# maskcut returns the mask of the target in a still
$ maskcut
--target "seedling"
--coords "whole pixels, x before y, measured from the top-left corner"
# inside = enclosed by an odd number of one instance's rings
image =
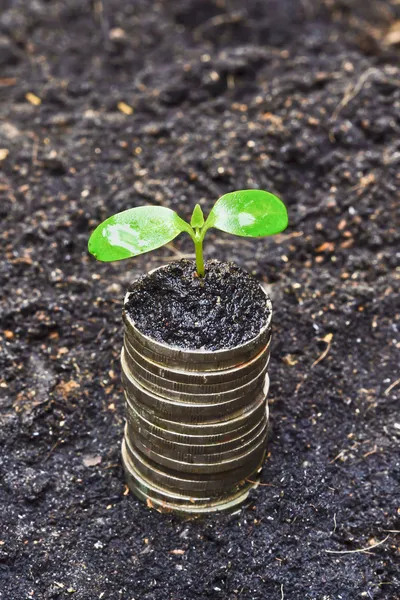
[[[203,242],[206,232],[212,227],[238,236],[251,237],[262,237],[276,234],[284,230],[288,224],[287,209],[280,199],[269,192],[258,190],[243,190],[226,194],[217,201],[205,221],[200,204],[196,205],[193,211],[190,224],[181,219],[176,212],[166,207],[154,206],[145,206],[129,209],[110,217],[97,227],[90,237],[88,246],[89,250],[98,260],[106,262],[121,260],[142,254],[158,248],[170,242],[182,232],[187,232],[194,241],[197,273],[201,277],[205,275],[203,252]]]

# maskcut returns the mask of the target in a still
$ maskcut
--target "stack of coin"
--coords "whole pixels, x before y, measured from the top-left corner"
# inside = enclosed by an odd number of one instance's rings
[[[193,515],[222,510],[234,510],[246,499],[251,488],[255,486],[264,460],[268,422],[267,392],[269,383],[267,369],[269,359],[271,304],[268,296],[266,300],[269,311],[268,321],[254,339],[234,348],[214,351],[181,349],[155,341],[138,330],[128,312],[124,310],[125,335],[121,358],[123,383],[126,397],[127,420],[122,450],[123,461],[130,489],[150,506],[162,511]],[[125,299],[125,306],[129,299],[129,292]]]

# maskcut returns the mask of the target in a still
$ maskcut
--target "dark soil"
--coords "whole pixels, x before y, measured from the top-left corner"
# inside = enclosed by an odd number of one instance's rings
[[[223,263],[215,259],[205,262],[205,274],[202,279],[197,276],[195,262],[184,259],[171,263],[166,267],[139,279],[130,289],[131,293],[126,308],[139,330],[146,335],[158,341],[184,348],[214,350],[231,348],[255,338],[265,324],[269,313],[265,295],[257,281],[242,269],[232,263]]]
[[[398,1],[332,0],[234,0],[230,1],[70,0],[6,0],[0,15],[0,92],[2,96],[0,214],[1,267],[0,597],[5,600],[49,599],[102,600],[370,600],[399,598],[398,546],[399,514],[399,398],[398,283],[400,126],[399,46],[395,39],[400,10]],[[124,415],[119,362],[122,333],[121,310],[125,290],[137,275],[193,252],[185,235],[154,254],[113,264],[98,263],[86,253],[88,235],[100,221],[113,213],[148,202],[170,207],[187,219],[199,200],[206,214],[218,197],[229,190],[259,187],[280,195],[289,207],[290,229],[270,239],[250,240],[209,232],[205,248],[207,257],[233,261],[269,285],[274,308],[270,371],[270,413],[273,426],[262,483],[240,514],[187,522],[149,510],[126,492],[120,459]],[[349,552],[368,547],[370,552]]]

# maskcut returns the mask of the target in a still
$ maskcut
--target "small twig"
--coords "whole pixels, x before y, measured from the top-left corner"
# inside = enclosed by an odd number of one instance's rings
[[[76,361],[74,360],[73,359],[72,363],[74,367],[78,374],[79,376],[81,372],[81,371]]]
[[[17,83],[17,79],[12,77],[10,78],[0,78],[0,86],[3,87],[13,86]]]
[[[31,131],[28,135],[29,138],[33,139],[31,161],[32,159],[32,164],[36,166],[40,166],[43,164],[38,160],[39,140],[39,139],[37,135],[32,132]]]
[[[275,243],[280,244],[291,239],[299,237],[301,237],[305,234],[302,232],[293,232],[289,234],[277,234],[274,238]]]
[[[309,0],[300,0],[300,4],[301,4],[304,11],[304,13],[305,17],[309,20],[313,18],[315,14],[313,5],[311,4]]]
[[[303,385],[307,379],[308,377],[306,373],[303,377],[302,381],[300,381],[297,385],[295,389],[295,394],[297,395],[300,389]]]
[[[12,187],[6,184],[7,185],[0,185],[0,191],[6,191],[7,193],[7,197],[13,205],[17,203],[17,200],[12,190]]]
[[[342,458],[347,451],[348,450],[344,449],[340,451],[329,463],[329,464],[333,464],[334,462],[340,458]]]
[[[377,446],[376,443],[371,451],[369,451],[363,455],[363,458],[365,458],[377,452]]]
[[[400,530],[382,530],[386,532],[399,534],[400,532]]]
[[[47,462],[47,461],[60,442],[60,440],[57,440],[53,445],[47,455],[43,461],[43,463]]]
[[[234,246],[237,248],[238,243],[236,240],[222,239],[215,239],[214,241],[215,245],[222,246]],[[252,244],[251,242],[241,238],[240,243],[241,245],[250,247]]]
[[[265,487],[274,487],[276,488],[279,487],[273,484],[263,483],[258,482],[248,479],[246,479],[246,483],[247,482],[257,485]]]
[[[329,333],[321,340],[327,343],[327,347],[326,348],[320,356],[314,362],[311,366],[312,369],[315,366],[325,358],[329,352],[330,351],[333,334]]]
[[[173,243],[168,243],[166,246],[174,255],[175,256],[179,259],[192,257],[192,254],[186,254],[177,249]]]
[[[104,332],[105,332],[105,328],[102,328],[97,335],[95,339],[95,342],[98,342],[101,338]]]
[[[334,528],[332,532],[332,534],[336,532],[337,527],[336,516],[336,512],[333,517],[334,524]]]
[[[194,39],[198,40],[202,39],[202,33],[210,28],[221,26],[219,25],[233,24],[237,23],[243,20],[243,12],[235,12],[230,14],[224,15],[216,15],[200,25],[194,30],[193,35]]]
[[[341,554],[357,553],[362,552],[369,552],[370,550],[379,546],[386,542],[390,535],[388,535],[381,541],[368,547],[355,550],[346,550],[342,551],[338,550],[329,550],[327,549],[324,551],[328,553]]]
[[[384,391],[384,395],[387,396],[392,390],[396,386],[400,383],[400,378],[395,381]]]
[[[98,21],[100,25],[101,30],[105,40],[109,39],[108,38],[108,34],[109,28],[107,19],[105,15],[104,10],[103,0],[93,0],[93,10],[95,17]]]
[[[281,600],[284,600],[284,591],[283,584],[281,584]]]
[[[376,68],[371,67],[364,72],[360,77],[356,84],[352,89],[347,91],[332,115],[332,120],[336,120],[339,114],[343,108],[349,104],[360,92],[363,86],[371,75],[374,73],[382,73]]]
[[[227,76],[227,84],[228,90],[230,90],[234,89],[235,85],[235,79],[233,75],[229,74]]]

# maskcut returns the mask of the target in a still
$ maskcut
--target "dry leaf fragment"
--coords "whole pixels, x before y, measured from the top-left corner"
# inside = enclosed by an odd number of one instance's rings
[[[67,347],[62,347],[58,350],[57,357],[58,358],[68,353],[69,351]]]
[[[110,30],[109,35],[110,39],[113,40],[118,40],[123,39],[126,35],[125,31],[121,28],[114,28]]]
[[[400,20],[396,20],[391,26],[384,38],[384,43],[388,45],[395,45],[400,44]]]
[[[12,86],[16,84],[17,80],[16,78],[12,77],[0,78],[0,86],[3,87]]]
[[[83,458],[83,463],[86,467],[90,467],[99,465],[102,461],[102,460],[101,456],[97,455],[98,456],[88,455]]]
[[[119,102],[117,105],[117,107],[120,111],[121,112],[126,115],[132,115],[134,111],[133,107],[132,107],[124,102]]]
[[[60,382],[57,386],[57,391],[61,392],[62,396],[66,399],[69,394],[80,387],[79,383],[76,382],[72,380],[68,381],[70,382],[63,382],[65,381]]]
[[[365,187],[375,182],[375,177],[374,173],[370,173],[360,178],[360,187],[364,188]]]
[[[261,119],[264,120],[268,120],[274,125],[278,128],[282,128],[282,124],[283,122],[282,118],[269,112],[266,112],[262,114]]]
[[[298,362],[299,361],[292,356],[294,355],[288,354],[282,358],[283,362],[289,366],[293,366],[297,364]]]
[[[25,94],[25,97],[28,102],[35,106],[39,106],[41,103],[41,99],[37,96],[34,94],[30,92],[29,92]]]
[[[9,154],[9,150],[5,148],[1,148],[0,151],[0,161],[3,161]]]
[[[340,244],[340,247],[345,249],[350,247],[354,244],[354,240],[352,239],[348,239],[346,240]]]
[[[333,252],[334,250],[334,243],[330,242],[325,242],[319,246],[316,250],[316,252],[326,252],[324,251]]]

